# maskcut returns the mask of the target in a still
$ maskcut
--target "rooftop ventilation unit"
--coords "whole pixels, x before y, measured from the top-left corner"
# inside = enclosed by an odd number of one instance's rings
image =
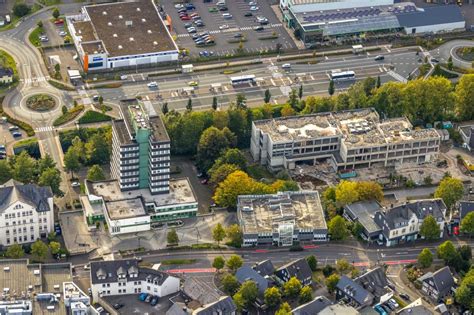
[[[5,272],[10,271],[10,267],[6,266],[8,267],[4,267],[3,269]]]
[[[103,10],[102,15],[107,15],[107,13],[108,12],[104,11]]]
[[[142,10],[138,7],[137,6],[136,11],[140,12]]]
[[[38,269],[36,270],[34,270],[34,275],[40,275],[40,270]]]
[[[117,34],[113,34],[113,37],[116,38],[119,36]]]
[[[133,42],[134,40],[133,36],[132,38],[131,36],[129,39],[130,42]]]
[[[125,22],[125,25],[128,26],[132,26],[133,24],[134,23],[130,20],[129,20]]]
[[[108,22],[108,26],[112,26],[112,22]]]
[[[141,19],[142,22],[146,22],[146,19],[144,18]]]
[[[153,32],[151,30],[147,30],[147,33],[150,34]]]
[[[117,16],[120,18],[118,19],[123,19],[123,16],[121,15]]]
[[[158,45],[157,41],[154,41],[153,43],[154,45]]]

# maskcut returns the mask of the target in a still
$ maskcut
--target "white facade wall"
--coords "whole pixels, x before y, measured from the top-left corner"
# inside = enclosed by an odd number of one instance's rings
[[[464,29],[465,27],[465,21],[461,21],[463,22],[447,23],[434,25],[430,25],[414,27],[405,27],[404,29],[407,34],[413,34],[432,33],[447,32]]]
[[[290,7],[294,13],[305,12],[309,12],[323,10],[332,10],[350,8],[355,8],[375,6],[386,5],[391,5],[395,2],[392,0],[350,0],[328,1],[323,1],[305,4],[294,4],[294,0],[280,0],[280,8]]]
[[[170,276],[160,285],[145,281],[131,278],[126,281],[121,281],[119,286],[119,282],[98,284],[92,284],[91,286],[93,297],[95,301],[101,296],[108,296],[128,294],[146,293],[160,297],[161,297],[178,292],[180,288],[180,282],[179,278]]]
[[[146,215],[129,218],[114,220],[111,219],[107,211],[105,211],[104,215],[108,225],[110,235],[115,235],[148,231],[150,230],[150,216]]]
[[[23,202],[18,201],[8,206],[0,216],[0,245],[7,246],[12,245],[16,243],[20,244],[31,243],[35,241],[41,237],[41,235],[45,236],[54,230],[53,198],[49,198],[48,203],[51,210],[43,212],[37,212],[35,207]]]

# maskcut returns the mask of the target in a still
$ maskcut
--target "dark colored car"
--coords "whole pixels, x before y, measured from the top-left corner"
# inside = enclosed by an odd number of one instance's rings
[[[410,296],[408,296],[408,295],[404,293],[400,293],[400,295],[399,293],[400,297],[407,301],[410,301]]]
[[[225,6],[221,6],[220,8],[219,6],[219,11],[228,11],[228,8]]]
[[[382,55],[379,55],[375,57],[374,60],[378,61],[383,60],[386,58]]]
[[[243,15],[246,17],[252,17],[253,15],[253,13],[251,12],[247,12]]]
[[[124,305],[120,303],[117,303],[113,305],[113,308],[117,310],[123,307]]]
[[[263,31],[264,29],[264,27],[260,25],[260,26],[255,27],[255,31]]]
[[[150,304],[152,305],[150,306],[155,306],[158,302],[158,297],[156,296],[155,295],[152,299]]]

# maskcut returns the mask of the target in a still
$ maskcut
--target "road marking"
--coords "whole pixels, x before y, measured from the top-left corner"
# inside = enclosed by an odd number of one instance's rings
[[[48,132],[53,130],[53,127],[49,126],[45,127],[43,127],[35,128],[35,132]]]
[[[392,51],[387,47],[389,46],[385,46],[385,49],[388,50],[386,51],[390,53]]]
[[[387,73],[396,80],[401,82],[406,83],[407,81],[407,79],[402,76],[401,75],[397,73],[392,71],[388,71]]]
[[[289,80],[290,85],[293,84],[293,80],[292,82],[291,78],[288,77],[287,79]]]
[[[277,85],[271,77],[270,80],[273,86],[276,86]]]
[[[314,82],[315,79],[313,75],[310,75],[311,80],[313,80]]]
[[[173,269],[167,270],[167,272],[172,273],[215,273],[217,269],[213,268],[195,268],[193,269]]]

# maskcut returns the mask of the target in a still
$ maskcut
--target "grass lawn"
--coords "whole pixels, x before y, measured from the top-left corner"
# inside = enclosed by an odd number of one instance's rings
[[[56,5],[61,3],[61,0],[39,0],[38,2],[43,5],[45,6],[49,6]]]
[[[58,126],[66,123],[71,121],[79,115],[84,109],[84,105],[77,105],[69,110],[64,114],[57,118],[53,123],[54,126]]]
[[[26,146],[34,144],[38,142],[38,139],[35,137],[33,137],[31,138],[26,139],[16,142],[14,145],[15,148],[19,147]]]
[[[166,265],[179,265],[194,264],[196,261],[196,259],[167,259],[169,260],[165,260],[161,261],[161,264]]]
[[[78,120],[79,124],[92,123],[100,122],[109,121],[112,119],[111,117],[100,112],[95,111],[91,110],[89,110]]]
[[[34,46],[39,47],[41,46],[41,42],[39,38],[39,36],[43,33],[44,29],[40,27],[36,27],[30,34],[29,36],[29,40]]]
[[[15,76],[19,75],[18,74],[18,71],[16,65],[16,63],[12,56],[10,55],[5,51],[4,50],[0,50],[0,66],[2,67],[11,68],[13,71]]]
[[[459,76],[456,74],[454,74],[447,71],[440,67],[441,68],[435,68],[432,75],[435,76],[440,76],[449,79],[456,78]]]

